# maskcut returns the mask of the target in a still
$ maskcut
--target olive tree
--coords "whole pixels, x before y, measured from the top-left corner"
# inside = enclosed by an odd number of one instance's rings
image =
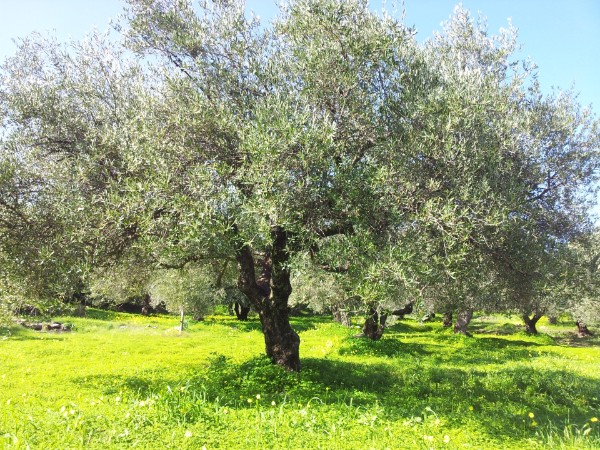
[[[576,322],[579,337],[592,335],[587,325],[600,322],[600,231],[596,228],[570,244],[571,255],[569,271],[571,275],[563,285],[563,289],[554,294],[566,300],[563,310],[569,313]]]
[[[320,240],[340,234],[352,234],[364,229],[381,240],[392,217],[383,194],[382,159],[393,159],[394,147],[387,144],[393,104],[400,104],[411,88],[413,75],[409,71],[414,44],[411,33],[394,19],[376,17],[363,2],[298,1],[290,4],[271,28],[260,28],[256,20],[245,18],[243,3],[200,2],[195,10],[188,2],[132,1],[128,10],[126,32],[133,50],[163,58],[165,82],[161,86],[163,105],[155,110],[156,151],[173,173],[176,166],[184,170],[173,185],[186,182],[185,197],[173,202],[171,193],[159,195],[168,202],[166,217],[178,211],[177,229],[184,237],[194,235],[197,254],[188,253],[190,258],[202,257],[208,250],[200,245],[203,233],[213,233],[205,242],[223,241],[223,251],[235,255],[239,268],[239,285],[260,316],[268,354],[274,362],[293,370],[299,369],[299,337],[288,323],[288,300],[291,292],[290,257],[318,245]]]
[[[122,51],[110,44],[105,37],[97,34],[82,42],[63,45],[41,35],[34,35],[21,41],[19,53],[4,63],[0,77],[0,107],[3,132],[1,161],[3,171],[2,212],[6,217],[2,237],[3,252],[10,258],[12,275],[20,280],[18,284],[29,290],[35,288],[34,296],[44,299],[54,299],[69,295],[86,275],[90,267],[119,253],[134,238],[135,232],[128,220],[129,211],[120,204],[121,193],[128,188],[122,184],[131,143],[129,126],[139,126],[140,99],[143,93],[140,73],[135,64],[127,61]]]
[[[519,311],[532,328],[549,301],[547,293],[561,276],[560,247],[589,227],[588,212],[597,181],[599,158],[598,123],[590,109],[580,108],[571,92],[542,96],[535,77],[535,67],[526,61],[518,61],[513,55],[517,47],[516,29],[510,28],[493,37],[488,34],[485,21],[473,19],[466,10],[457,7],[453,16],[441,32],[425,45],[428,65],[438,75],[431,91],[426,117],[422,119],[425,137],[418,140],[424,145],[422,167],[428,175],[414,171],[433,187],[418,195],[426,200],[419,219],[427,235],[423,247],[437,268],[429,286],[443,285],[443,290],[449,290],[448,307],[464,310],[468,319],[473,308],[503,311]]]

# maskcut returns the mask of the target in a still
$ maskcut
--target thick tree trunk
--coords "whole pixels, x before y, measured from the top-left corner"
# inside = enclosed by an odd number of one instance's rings
[[[298,335],[292,328],[289,322],[289,317],[287,309],[287,304],[283,308],[274,304],[273,306],[259,311],[259,316],[261,321],[265,342],[265,349],[272,362],[285,368],[292,371],[300,371],[299,350],[300,339]]]
[[[235,302],[234,307],[234,311],[236,316],[238,320],[243,321],[247,321],[249,313],[251,308],[240,303]]]
[[[447,311],[444,313],[443,320],[443,326],[446,327],[450,327],[452,326],[453,318],[453,312],[451,311]]]
[[[271,228],[272,245],[270,251],[266,252],[261,262],[262,270],[260,276],[256,279],[255,261],[250,247],[246,244],[240,245],[236,255],[240,271],[238,281],[238,287],[247,296],[258,313],[260,318],[265,341],[265,349],[272,362],[292,371],[300,371],[299,349],[300,339],[298,335],[292,328],[289,321],[288,300],[292,291],[289,269],[287,265],[289,257],[288,246],[288,235],[282,227],[275,226]]]
[[[577,321],[576,323],[578,330],[578,337],[585,337],[594,335],[589,331],[589,330],[586,324],[582,321]]]
[[[537,330],[536,325],[539,320],[539,319],[544,315],[536,311],[531,319],[527,314],[523,314],[522,318],[524,322],[525,326],[525,330],[527,334],[538,334]]]
[[[266,351],[272,362],[293,371],[300,371],[299,350],[300,339],[298,335],[292,328],[289,321],[288,299],[292,291],[288,264],[289,254],[287,247],[288,236],[283,228],[278,226],[271,229],[272,242],[271,265],[267,263],[263,272],[270,272],[270,296],[262,302],[262,306],[259,312],[265,337]]]
[[[472,336],[467,330],[469,324],[472,318],[473,314],[473,310],[468,309],[459,312],[456,321],[454,325],[454,333],[458,334],[462,334],[468,336]]]
[[[363,327],[363,334],[370,339],[374,340],[378,340],[382,337],[384,330],[387,317],[386,313],[380,315],[375,307],[370,307],[368,311],[364,326]]]

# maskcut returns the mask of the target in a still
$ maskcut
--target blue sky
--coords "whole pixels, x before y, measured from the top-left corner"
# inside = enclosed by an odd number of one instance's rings
[[[600,0],[463,0],[462,4],[476,14],[480,12],[487,17],[490,31],[496,33],[500,27],[506,26],[508,17],[518,29],[522,47],[521,56],[529,56],[539,67],[539,79],[544,90],[549,93],[553,86],[567,89],[574,85],[575,91],[580,93],[579,100],[583,105],[593,104],[594,111],[600,116]],[[116,18],[122,8],[123,0],[0,0],[0,61],[14,52],[13,38],[26,35],[33,31],[51,31],[61,39],[73,38],[78,39],[94,27],[103,30],[109,27],[109,18]],[[417,27],[419,39],[423,40],[440,28],[440,23],[450,17],[457,0],[405,0],[406,24]],[[277,9],[273,0],[249,0],[247,5],[265,20],[276,14]],[[383,0],[371,0],[373,9],[380,9]],[[388,10],[392,10],[392,0],[387,0]]]

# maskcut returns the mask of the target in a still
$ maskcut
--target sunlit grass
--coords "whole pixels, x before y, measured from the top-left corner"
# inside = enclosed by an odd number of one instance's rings
[[[597,338],[576,341],[577,346],[569,345],[572,326],[542,324],[546,334],[529,337],[518,330],[507,335],[508,317],[486,317],[474,322],[475,337],[455,336],[438,322],[423,324],[408,320],[393,325],[378,343],[352,337],[359,330],[343,328],[326,318],[294,318],[294,326],[301,334],[303,371],[299,374],[285,372],[262,358],[264,345],[256,318],[244,324],[226,316],[210,317],[203,322],[190,322],[182,335],[178,334],[176,317],[162,316],[150,318],[91,310],[86,318],[62,318],[74,324],[74,332],[56,334],[13,328],[0,339],[0,442],[4,448],[322,448],[486,448],[600,448],[600,426],[596,419],[600,416],[600,349]]]

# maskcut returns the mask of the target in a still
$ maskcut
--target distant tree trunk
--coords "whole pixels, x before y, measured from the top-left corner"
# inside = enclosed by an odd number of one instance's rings
[[[537,330],[536,325],[539,320],[543,315],[543,314],[536,311],[531,319],[527,314],[523,314],[522,319],[524,322],[525,326],[525,330],[527,334],[538,334]]]
[[[334,321],[335,321],[347,327],[351,327],[351,321],[349,313],[347,310],[343,309],[336,305],[331,308]]]
[[[236,302],[235,304],[234,302],[234,308],[235,314],[238,320],[242,321],[246,321],[248,320],[248,316],[251,308],[240,303]]]
[[[447,311],[444,313],[443,320],[443,326],[446,327],[450,327],[452,326],[453,316],[453,312],[451,311]]]
[[[272,226],[271,231],[272,242],[270,250],[266,252],[262,261],[262,272],[258,280],[256,277],[255,262],[252,249],[243,242],[237,250],[236,257],[240,271],[238,281],[238,287],[248,298],[258,313],[260,318],[265,342],[266,353],[273,363],[281,366],[291,371],[300,371],[299,349],[300,339],[298,335],[292,328],[289,321],[288,302],[292,289],[288,264],[289,255],[288,248],[288,234],[281,226]],[[235,225],[233,229],[237,233]]]
[[[180,320],[179,333],[182,334],[184,330],[184,308],[182,307],[180,307]]]
[[[557,324],[558,320],[556,316],[549,316],[548,319],[548,323],[553,325]]]
[[[576,323],[578,330],[578,337],[583,337],[592,336],[593,334],[589,330],[586,324],[582,321],[577,321]]]
[[[454,333],[458,334],[462,334],[468,336],[472,335],[466,330],[472,318],[473,314],[473,309],[466,309],[458,313],[456,321],[454,327]]]
[[[379,340],[382,336],[384,331],[385,325],[387,318],[387,314],[379,314],[376,308],[370,305],[367,315],[363,329],[363,334],[370,339],[375,340]]]
[[[411,301],[401,308],[392,312],[392,315],[398,316],[399,319],[403,319],[406,314],[409,314],[413,312],[413,307],[414,303],[415,302]]]
[[[152,312],[151,299],[149,294],[145,294],[142,300],[142,304],[141,313],[143,315],[148,315]]]

